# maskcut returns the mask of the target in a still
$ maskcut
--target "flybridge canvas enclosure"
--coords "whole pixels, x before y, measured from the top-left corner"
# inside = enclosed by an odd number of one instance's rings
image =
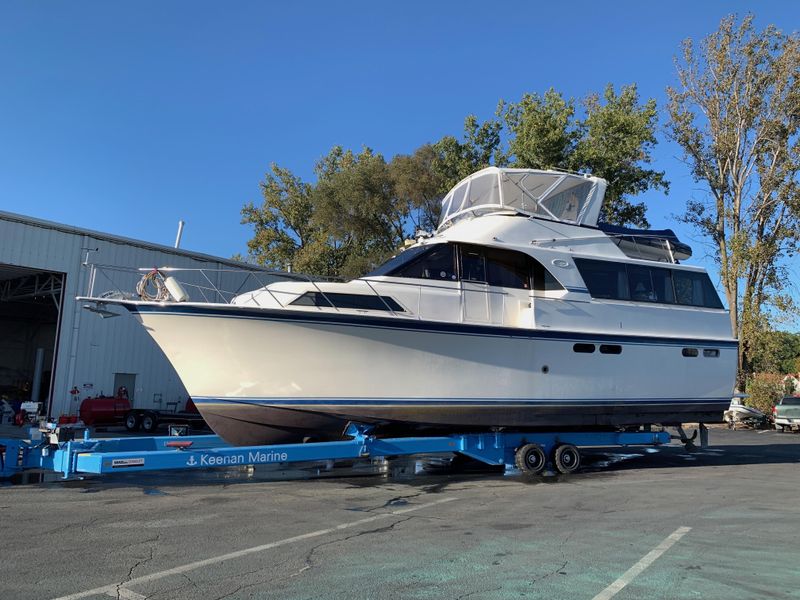
[[[512,211],[538,217],[584,225],[596,225],[607,182],[600,178],[559,172],[524,169],[504,169],[490,166],[462,180],[449,192],[442,202],[442,213],[439,230],[443,229],[459,219],[473,217],[500,211]]]

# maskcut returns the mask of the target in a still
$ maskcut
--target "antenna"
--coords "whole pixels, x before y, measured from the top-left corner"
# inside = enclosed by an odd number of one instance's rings
[[[185,223],[183,220],[179,220],[177,233],[174,246],[175,248],[179,248],[180,246],[181,238]]]

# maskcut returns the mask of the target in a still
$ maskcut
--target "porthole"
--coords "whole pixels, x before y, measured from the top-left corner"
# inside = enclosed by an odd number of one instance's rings
[[[541,371],[544,375],[545,374],[549,373],[549,366],[545,365],[541,367]]]
[[[599,348],[600,353],[604,354],[608,354],[619,355],[622,351],[622,346],[618,345],[601,344]]]
[[[682,355],[685,357],[697,357],[699,354],[698,349],[694,348],[683,348],[682,351]]]
[[[587,343],[577,343],[573,345],[573,351],[577,353],[594,353],[595,349],[595,345]]]
[[[719,349],[704,349],[703,352],[703,356],[706,357],[719,357],[720,352]]]

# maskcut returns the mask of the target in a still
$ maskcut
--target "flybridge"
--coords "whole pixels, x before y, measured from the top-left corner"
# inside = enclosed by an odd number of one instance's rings
[[[604,179],[592,176],[553,171],[489,167],[473,174],[459,182],[442,201],[442,214],[439,226],[440,231],[461,219],[504,211],[510,211],[536,217],[582,225],[596,226],[602,204],[607,183]]]

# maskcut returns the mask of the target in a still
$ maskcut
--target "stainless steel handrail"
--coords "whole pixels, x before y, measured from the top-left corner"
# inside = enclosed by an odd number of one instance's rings
[[[301,274],[257,269],[158,267],[158,271],[176,278],[187,291],[195,291],[205,303],[231,304],[234,299],[249,294],[249,300],[259,307],[265,307],[259,300],[259,295],[266,292],[280,308],[286,308],[292,300],[309,291],[315,291],[321,295],[328,306],[316,306],[318,310],[331,309],[342,312],[329,296],[334,291],[321,288],[319,283],[345,283],[340,279],[324,277],[316,278]],[[364,283],[360,287],[376,296],[392,316],[423,320],[421,312],[424,289],[448,292],[464,296],[462,282],[438,281],[427,282],[423,280],[405,281],[397,279],[379,279],[371,277],[361,277],[349,283]],[[117,292],[125,296],[131,295],[130,289],[125,289],[111,277],[111,273],[122,273],[132,276],[152,272],[153,268],[135,268],[112,265],[85,263],[90,270],[87,294],[90,298],[94,297],[99,276],[108,281],[115,288],[104,294]],[[409,286],[418,290],[416,314],[400,314],[384,298],[388,286]],[[492,288],[487,284],[486,289],[481,291],[486,294],[487,314],[491,314],[491,304],[489,300],[493,295],[502,297],[501,324],[507,324],[506,308],[508,299],[513,295],[508,292]],[[213,273],[226,275],[239,274],[244,276],[234,292],[223,288],[218,277],[214,282]],[[303,290],[287,290],[276,288],[273,283],[305,283],[311,288]],[[195,283],[180,275],[194,273],[201,282]],[[458,318],[461,323],[467,320],[462,306]],[[253,289],[241,291],[248,286],[248,282],[253,282]],[[264,281],[264,275],[278,281]],[[452,283],[457,285],[440,285],[443,283]]]

